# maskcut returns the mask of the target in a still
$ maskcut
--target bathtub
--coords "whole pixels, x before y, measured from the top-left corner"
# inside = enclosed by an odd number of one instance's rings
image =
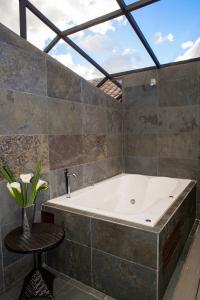
[[[64,208],[65,207],[72,208],[121,220],[128,221],[152,227],[154,227],[177,198],[186,188],[190,184],[191,180],[187,179],[179,179],[164,177],[155,177],[142,175],[126,174],[121,174],[93,185],[74,192],[71,194],[71,198],[68,198],[64,195],[50,200],[47,204],[54,207]]]

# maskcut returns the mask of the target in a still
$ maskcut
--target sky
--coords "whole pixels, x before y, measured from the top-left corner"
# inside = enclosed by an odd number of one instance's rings
[[[133,12],[132,14],[138,24],[161,64],[166,63],[189,59],[196,57],[200,57],[200,20],[199,16],[200,8],[200,0],[161,0],[155,3]],[[155,65],[130,25],[126,18],[122,16],[80,32],[69,36],[72,40],[88,54],[109,73],[113,73],[152,66]],[[29,0],[34,5],[62,31],[120,8],[115,0]],[[50,52],[49,54],[80,75],[89,80],[95,78],[103,77],[104,76],[74,50],[63,41],[61,40]],[[28,40],[38,48],[43,49],[55,37],[54,33],[27,9],[27,24]],[[0,0],[0,22],[19,34],[19,23],[18,0]],[[127,5],[137,1],[131,0],[124,0]]]

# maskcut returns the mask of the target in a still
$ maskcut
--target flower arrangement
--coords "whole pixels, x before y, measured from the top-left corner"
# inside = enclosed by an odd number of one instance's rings
[[[25,174],[21,174],[19,179],[18,181],[10,170],[8,166],[2,165],[0,165],[0,171],[5,179],[7,180],[7,187],[10,194],[13,197],[20,208],[25,208],[27,207],[35,204],[38,193],[48,188],[48,184],[46,181],[42,180],[39,178],[41,167],[41,161],[38,161],[35,168],[34,173]]]
[[[23,235],[27,237],[31,235],[32,226],[35,218],[36,200],[38,193],[48,188],[48,183],[45,181],[39,178],[41,167],[41,161],[38,161],[35,168],[34,173],[25,174],[21,174],[18,181],[10,170],[8,166],[0,165],[0,171],[5,179],[7,180],[7,187],[10,194],[15,200],[18,205],[22,210],[22,227]]]

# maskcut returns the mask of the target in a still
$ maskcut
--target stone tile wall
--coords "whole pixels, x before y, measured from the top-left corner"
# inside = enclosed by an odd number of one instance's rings
[[[0,24],[0,158],[8,163],[18,176],[22,172],[30,172],[38,159],[42,159],[42,176],[51,183],[49,190],[42,194],[38,200],[38,212],[42,203],[49,199],[66,193],[64,169],[68,168],[78,174],[78,180],[72,180],[72,191],[122,172],[122,112],[121,105],[77,75],[31,45],[22,39]],[[14,283],[31,268],[31,257],[12,254],[5,249],[3,240],[7,232],[21,223],[20,211],[14,201],[8,195],[5,182],[0,176],[0,292]]]
[[[171,177],[200,179],[200,62],[193,62],[168,67],[157,70],[151,70],[137,73],[124,77],[123,81],[124,109],[124,137],[125,159],[125,171],[129,173],[137,173],[149,175],[167,176]],[[197,216],[200,217],[200,189],[198,183],[197,196]],[[150,79],[154,77],[157,81],[156,86],[150,88]]]

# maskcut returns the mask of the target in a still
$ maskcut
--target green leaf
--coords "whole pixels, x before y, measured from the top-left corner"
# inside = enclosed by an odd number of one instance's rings
[[[9,166],[3,166],[5,165],[1,166],[0,164],[0,171],[5,179],[10,183],[16,180],[15,179],[15,178],[12,173],[8,167]]]
[[[23,197],[22,193],[20,193],[14,188],[12,188],[12,189],[14,193],[15,197],[14,197],[18,205],[22,208],[23,206]]]
[[[11,188],[7,187],[10,194],[15,200],[17,204],[21,207],[23,207],[23,197],[21,193],[19,193],[19,191],[17,189],[10,187]]]
[[[41,168],[41,161],[38,161],[35,168],[34,175],[31,181],[32,184],[31,187],[29,199],[29,205],[34,204],[37,194],[36,186],[38,182]]]
[[[3,176],[8,182],[9,183],[15,182],[16,180],[13,174],[9,168],[10,167],[0,164],[0,172],[1,172]],[[9,191],[11,195],[15,200],[17,204],[21,207],[23,207],[23,199],[22,194],[17,191],[19,190],[13,189],[12,188],[13,193],[13,195],[9,189]]]

